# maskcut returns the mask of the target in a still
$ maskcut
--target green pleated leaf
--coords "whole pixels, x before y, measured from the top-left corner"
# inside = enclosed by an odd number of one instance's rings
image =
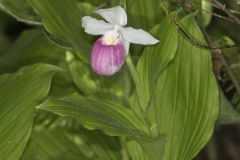
[[[211,136],[213,131],[215,122],[217,118],[219,106],[218,96],[218,90],[215,78],[212,71],[211,56],[209,51],[194,46],[180,34],[178,41],[178,46],[175,58],[163,71],[159,76],[156,86],[156,93],[154,96],[148,111],[148,117],[153,133],[157,134],[162,133],[166,133],[168,136],[164,160],[191,160],[203,147],[207,142]],[[188,32],[199,40],[204,42],[204,38],[194,19],[194,15],[190,15],[183,20],[182,22]]]
[[[156,137],[152,137],[149,133],[146,123],[142,120],[137,117],[132,111],[124,107],[113,102],[88,98],[84,98],[79,96],[73,96],[64,98],[60,99],[54,98],[50,98],[37,108],[47,110],[59,115],[64,116],[76,118],[78,120],[88,129],[100,129],[109,135],[128,136],[133,138],[133,140],[141,146],[147,158],[153,160],[157,160],[164,156],[165,147],[166,143],[166,135],[160,135]],[[135,150],[135,148],[132,149]]]
[[[165,147],[167,143],[167,135],[163,134],[153,138],[144,138],[146,137],[137,138],[135,137],[133,141],[132,139],[127,142],[128,151],[130,155],[133,160],[161,160],[164,158],[165,148]]]
[[[83,128],[76,128],[72,127],[70,128],[57,126],[53,128],[45,128],[37,125],[33,131],[27,146],[21,159],[22,160],[38,159],[41,160],[57,160],[61,159],[68,160],[97,160],[95,159],[102,160],[120,160],[121,157],[120,152],[120,145],[114,137],[110,137],[105,135],[99,131],[90,131]]]
[[[229,124],[240,123],[240,113],[236,110],[235,110],[231,104],[227,99],[222,91],[220,91],[220,110],[218,118],[218,123],[221,124]]]
[[[142,148],[136,141],[132,140],[131,140],[127,142],[127,145],[128,151],[130,155],[133,160],[147,160],[147,154],[146,156]]]
[[[149,30],[155,26],[155,25],[160,23],[161,21],[162,14],[160,13],[163,13],[160,6],[160,0],[127,0],[127,10],[129,22],[129,25],[136,28],[141,28],[147,30]]]
[[[7,27],[7,25],[10,20],[9,20],[7,15],[2,13],[0,15],[0,21],[1,19],[0,24],[0,31],[3,32]]]
[[[83,143],[79,143],[78,146],[81,151],[86,154],[87,152],[89,157],[94,157],[94,159],[111,160],[120,160],[121,158],[121,147],[119,141],[116,137],[111,137],[104,134],[101,131],[97,130],[92,131],[82,128],[77,130],[79,131],[74,133],[79,136],[79,138],[82,142]]]
[[[84,128],[82,126],[77,120],[73,118],[67,117],[58,116],[54,114],[43,110],[37,111],[34,121],[34,127],[32,135],[27,147],[24,152],[24,159],[35,159],[31,157],[38,157],[42,160],[44,156],[46,160],[47,159],[57,159],[61,153],[62,157],[66,157],[74,151],[74,155],[78,152],[83,155],[82,157],[87,157],[88,159],[115,160],[119,160],[121,157],[121,147],[117,137],[111,137],[98,130],[91,131]],[[70,146],[65,143],[67,141],[71,141]],[[47,140],[45,141],[40,138],[43,133],[43,139]],[[72,158],[61,158],[67,160]],[[45,135],[50,135],[48,136],[45,138]],[[35,136],[35,132],[38,136]],[[59,142],[56,144],[55,142]],[[64,148],[60,146],[64,146]]]
[[[161,71],[165,68],[174,57],[177,49],[178,41],[178,32],[177,28],[173,22],[170,18],[166,16],[160,25],[158,25],[153,29],[152,33],[155,37],[159,39],[160,41],[159,43],[153,46],[149,46],[145,48],[144,52],[138,63],[137,68],[141,82],[144,87],[144,91],[147,96],[148,101],[149,101],[157,80]]]
[[[33,29],[35,30],[30,30],[23,32],[13,45],[0,59],[0,73],[10,73],[14,72],[18,69],[27,65],[31,65],[37,63],[45,63],[54,65],[66,70],[63,72],[58,72],[54,77],[53,81],[53,85],[51,88],[51,95],[59,96],[63,96],[69,93],[76,92],[76,90],[73,84],[67,71],[67,65],[65,53],[65,50],[62,49],[55,46],[51,43],[48,40],[43,34],[41,30],[37,29]]]
[[[210,23],[212,18],[212,14],[211,14],[213,10],[213,6],[212,5],[209,1],[205,0],[202,0],[202,9],[205,11],[202,11],[203,24],[207,27]]]
[[[21,155],[25,147],[31,132],[31,129],[35,112],[35,107],[45,99],[49,91],[50,87],[51,80],[53,75],[58,69],[53,66],[41,64],[26,67],[13,74],[5,74],[0,77],[0,115],[0,151],[1,159],[8,160],[17,160]]]
[[[148,156],[148,160],[160,160],[164,159],[166,146],[167,142],[167,136],[163,134],[162,134],[158,136],[158,137],[146,140],[140,139],[139,139],[135,141],[141,145],[144,152],[146,156],[147,158]]]
[[[63,67],[64,65],[63,66],[65,59],[65,51],[52,45],[44,36],[41,30],[35,29],[34,30],[30,30],[23,32],[10,49],[1,57],[0,62],[0,72],[3,73],[10,72],[14,72],[21,67],[28,65],[31,65],[35,63],[46,63],[54,65]]]
[[[89,3],[95,6],[99,6],[105,4],[105,1],[101,0],[85,0],[85,2]]]
[[[8,39],[10,38],[6,36],[6,34],[1,31],[0,32],[0,47],[1,45],[0,52],[0,56],[2,56],[2,54],[6,52],[6,50],[10,47],[11,43],[10,39]],[[1,27],[1,23],[0,25]]]
[[[82,54],[87,57],[87,55],[89,52],[90,46],[88,40],[89,42],[89,37],[83,30],[81,22],[81,17],[82,19],[83,14],[77,6],[78,5],[77,0],[28,0],[29,4],[34,8],[36,12],[41,18],[44,26],[46,30],[57,38],[64,40],[71,44],[72,48],[76,49],[76,50],[81,52],[85,54]]]
[[[35,131],[34,130],[32,134],[30,140],[26,149],[21,159],[22,160],[38,159],[41,160],[56,160],[61,159],[68,160],[79,160],[80,158],[84,160],[91,160],[91,158],[87,158],[78,148],[76,144],[70,138],[65,129],[54,129],[50,130],[44,129],[46,130]]]
[[[40,19],[31,7],[27,2],[27,0],[0,0],[0,9],[7,13],[18,20],[19,21],[25,22],[25,23],[37,25],[41,25]]]
[[[111,135],[132,135],[130,136],[137,135],[141,136],[148,133],[148,129],[145,122],[137,117],[131,110],[124,107],[118,104],[113,102],[89,98],[78,96],[73,96],[60,99],[54,98],[50,98],[45,102],[38,107],[39,109],[48,110],[57,114],[64,116],[73,117],[79,120],[86,128],[91,129],[100,129],[107,133]]]

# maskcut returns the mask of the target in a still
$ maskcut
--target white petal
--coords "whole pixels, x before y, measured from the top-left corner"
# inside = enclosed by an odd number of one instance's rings
[[[120,31],[124,39],[132,43],[146,45],[151,45],[155,44],[159,42],[159,40],[158,40],[145,31],[141,29],[135,29],[131,27],[126,27],[128,28],[120,28]]]
[[[118,6],[115,7],[106,9],[100,9],[95,12],[97,13],[103,17],[106,21],[115,25],[118,25],[123,26],[127,24],[127,16],[125,11],[122,7]]]
[[[124,45],[125,53],[127,56],[129,52],[130,42],[129,42],[125,40],[124,41]]]
[[[85,29],[85,32],[89,34],[96,35],[102,35],[107,31],[112,29],[113,27],[113,25],[105,22],[102,20],[98,20],[89,16],[86,16],[82,18],[82,25]]]

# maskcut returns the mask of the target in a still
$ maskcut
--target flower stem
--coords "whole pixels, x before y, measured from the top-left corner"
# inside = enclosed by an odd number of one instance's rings
[[[140,79],[137,71],[135,67],[131,58],[130,54],[129,54],[126,59],[126,62],[128,66],[130,72],[134,82],[136,86],[136,90],[137,96],[142,110],[144,113],[148,105],[148,101],[149,99],[144,90],[144,87]]]
[[[122,148],[121,150],[122,160],[129,160],[129,155],[127,149],[127,142],[126,137],[120,137],[121,147],[122,145],[121,149]]]

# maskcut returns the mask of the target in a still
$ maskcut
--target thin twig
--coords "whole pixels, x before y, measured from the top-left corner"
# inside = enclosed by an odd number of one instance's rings
[[[230,67],[233,69],[240,68],[240,63],[235,63],[237,64],[232,64]]]
[[[96,7],[96,9],[101,9],[109,5],[109,2],[108,1]]]

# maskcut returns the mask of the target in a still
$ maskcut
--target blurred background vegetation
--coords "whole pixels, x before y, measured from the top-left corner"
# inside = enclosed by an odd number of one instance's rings
[[[213,56],[214,71],[219,83],[219,85],[223,91],[223,95],[221,97],[222,108],[220,118],[216,125],[215,131],[211,139],[207,145],[199,154],[195,160],[240,160],[240,80],[240,7],[240,2],[237,0],[224,0],[218,1],[206,0],[202,1],[196,0],[168,0],[169,10],[173,11],[177,9],[182,8],[187,13],[198,11],[201,14],[198,14],[199,24],[206,33],[205,36],[210,37],[209,42],[210,48],[218,47],[212,50]],[[22,33],[26,30],[35,28],[37,26],[21,23],[4,12],[0,11],[0,55],[6,52],[12,45],[20,35]],[[92,0],[91,3],[96,6],[102,4]],[[237,45],[239,47],[227,47]]]

